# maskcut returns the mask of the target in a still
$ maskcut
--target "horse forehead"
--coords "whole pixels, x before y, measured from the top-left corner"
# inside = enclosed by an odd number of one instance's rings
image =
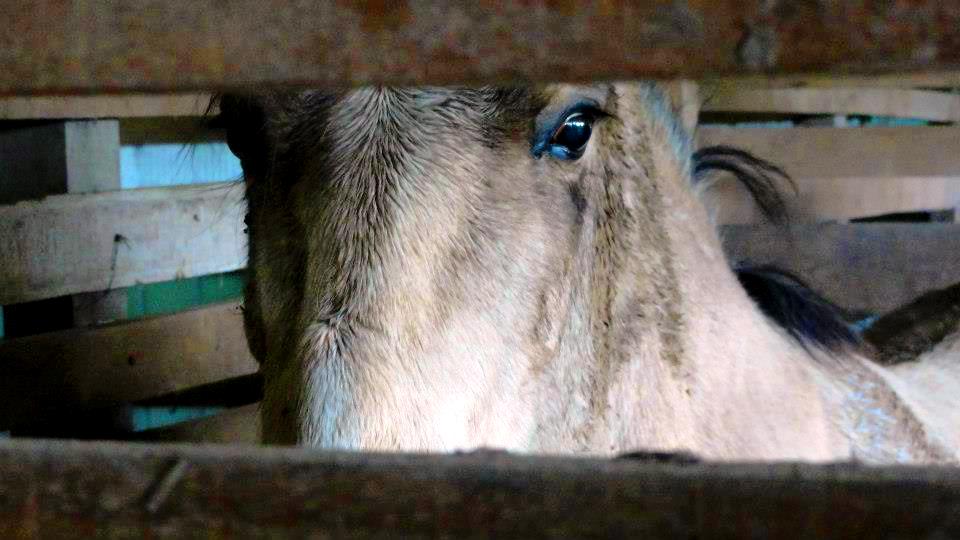
[[[344,123],[358,123],[377,122],[398,117],[415,117],[427,115],[455,106],[459,111],[468,115],[478,113],[489,107],[488,102],[491,98],[485,91],[467,89],[365,87],[350,91],[340,96],[332,110],[333,116]],[[450,116],[447,120],[456,121],[457,116]]]

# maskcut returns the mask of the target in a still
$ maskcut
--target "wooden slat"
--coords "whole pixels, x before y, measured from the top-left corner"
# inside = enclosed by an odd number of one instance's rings
[[[775,264],[800,276],[817,291],[843,307],[877,313],[884,313],[907,303],[929,290],[944,288],[960,282],[960,225],[946,224],[823,224],[795,226],[788,229],[742,225],[723,227],[724,247],[732,260]]]
[[[260,443],[259,431],[260,411],[260,404],[253,404],[230,409],[215,415],[163,428],[136,433],[132,434],[131,440],[228,444],[238,444],[251,445]]]
[[[119,123],[115,120],[72,120],[66,121],[8,125],[0,133],[0,204],[10,204],[21,200],[68,193],[80,194],[121,189],[119,156],[120,152]],[[99,320],[114,320],[123,318],[126,312],[126,295],[115,292],[103,294],[99,292],[89,296],[81,294],[74,297],[72,303],[68,300],[55,305],[32,306],[28,305],[8,306],[8,321],[17,325],[24,333],[35,333],[50,329],[54,321],[65,322],[68,326],[89,324]],[[46,311],[40,318],[30,314]],[[60,309],[60,314],[49,312]]]
[[[772,84],[769,80],[759,81],[753,86],[742,82],[708,83],[696,100],[690,98],[696,95],[696,81],[671,82],[671,87],[688,111],[694,105],[706,112],[754,112],[808,114],[862,114],[924,119],[943,122],[956,122],[960,117],[960,95],[948,92],[916,90],[909,86],[927,86],[960,87],[960,76],[950,79],[943,76],[932,80],[894,76],[887,79],[854,78],[838,76],[818,84],[818,79],[783,82],[787,86],[813,85],[809,88],[765,88]],[[132,119],[141,118],[198,117],[207,113],[210,94],[191,93],[187,94],[164,94],[77,96],[0,97],[0,120],[25,120],[107,118]],[[835,88],[847,80],[851,87]]]
[[[783,191],[791,213],[790,219],[796,222],[820,222],[834,220],[844,220],[895,213],[944,210],[960,206],[960,177],[852,178],[795,178],[798,193],[794,193],[788,188]],[[747,191],[734,182],[717,183],[708,193],[710,207],[718,208],[717,221],[723,224],[745,224],[761,222],[763,218]]]
[[[120,150],[119,125],[116,120],[57,122],[8,126],[0,131],[0,204],[8,204],[26,199],[69,193],[79,194],[120,189],[119,154]]]
[[[0,305],[71,294],[236,270],[245,267],[246,243],[242,222],[243,211],[242,186],[235,182],[200,186],[122,191],[89,195],[62,195],[0,208],[0,251],[4,257],[4,264],[0,266]]]
[[[699,86],[696,82],[687,80],[682,80],[678,81],[671,81],[665,85],[666,90],[669,95],[678,116],[687,133],[693,134],[696,130],[701,109],[699,90]]]
[[[153,95],[107,96],[1,97],[0,99],[0,120],[71,119],[167,117],[198,116],[203,115],[209,102],[209,94],[157,94]]]
[[[285,85],[336,86],[360,84],[448,84],[526,80],[535,81],[653,78],[695,78],[706,75],[818,73],[875,74],[920,71],[938,72],[955,71],[960,67],[960,47],[954,46],[960,19],[955,1],[915,0],[903,9],[893,9],[886,3],[851,4],[846,2],[798,5],[788,9],[772,9],[765,2],[698,2],[666,6],[661,1],[609,2],[529,2],[525,0],[466,2],[445,1],[336,3],[269,0],[158,2],[151,0],[106,0],[94,2],[33,1],[0,3],[0,17],[8,30],[0,38],[0,94],[23,94],[218,89],[241,86]]]
[[[836,114],[882,116],[920,119],[941,122],[960,122],[960,94],[944,92],[889,88],[807,88],[785,89],[746,89],[742,87],[725,88],[721,87],[704,93],[703,112],[712,112],[803,114]]]
[[[521,456],[490,452],[450,455],[327,453],[309,449],[23,441],[0,442],[0,475],[4,480],[4,496],[0,498],[0,534],[4,537],[189,537],[203,534],[236,537],[444,537],[753,538],[950,538],[960,536],[960,470],[948,467],[868,467],[852,464],[680,464],[635,460]]]
[[[960,176],[960,127],[901,127],[825,128],[813,127],[786,129],[701,126],[698,132],[698,144],[726,144],[745,148],[764,158],[775,162],[797,178],[820,178],[937,177]]]
[[[712,77],[703,81],[708,91],[718,87],[729,88],[736,87],[757,89],[762,88],[883,88],[934,88],[945,89],[960,88],[960,70],[944,70],[924,71],[912,72],[892,72],[884,74],[867,75],[847,73],[817,74],[811,73],[797,74],[745,75],[725,77]]]
[[[38,421],[56,416],[61,423],[71,415],[124,402],[141,400],[232,377],[255,373],[258,367],[247,349],[241,314],[236,304],[222,304],[177,314],[93,329],[78,329],[0,341],[0,396],[0,431],[12,426],[34,424]]]
[[[960,127],[834,128],[799,128],[787,129],[702,127],[698,131],[698,145],[726,144],[745,149],[784,168],[796,181],[799,194],[790,200],[797,213],[796,218],[814,220],[843,219],[903,211],[930,210],[953,208],[960,204]],[[720,223],[749,223],[759,220],[749,198],[731,181],[718,186],[714,193],[719,199]]]

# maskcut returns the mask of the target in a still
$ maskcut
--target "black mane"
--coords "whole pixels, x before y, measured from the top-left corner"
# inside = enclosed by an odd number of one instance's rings
[[[815,292],[797,276],[770,265],[734,267],[734,272],[747,293],[764,314],[805,347],[810,344],[832,351],[853,348],[861,349],[863,345],[859,335],[845,319],[843,310]],[[786,222],[789,215],[779,186],[786,185],[795,190],[794,184],[784,170],[743,150],[723,145],[702,148],[693,154],[693,184],[697,185],[709,180],[718,172],[730,173],[750,194],[766,217],[776,223]]]
[[[827,350],[835,352],[849,348],[862,349],[861,338],[843,317],[843,310],[818,294],[797,277],[783,270],[770,266],[740,267],[734,269],[738,280],[763,313],[785,330],[796,340],[805,346],[810,343]]]
[[[785,185],[795,192],[795,186],[792,180],[784,170],[743,150],[728,146],[717,145],[703,148],[693,153],[693,185],[699,185],[712,179],[719,172],[729,173],[749,192],[763,214],[773,222],[782,222],[787,220],[787,210],[780,187]]]

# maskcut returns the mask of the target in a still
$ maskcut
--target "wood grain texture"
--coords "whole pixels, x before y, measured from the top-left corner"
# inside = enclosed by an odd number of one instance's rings
[[[121,189],[119,123],[115,120],[71,120],[54,122],[11,124],[0,130],[0,203],[5,204],[69,193],[80,194]],[[47,304],[42,307],[8,306],[8,323],[15,323],[26,333],[35,333],[49,329],[53,320],[59,320],[69,326],[87,324],[96,320],[122,318],[126,311],[126,295],[114,292],[109,294],[115,301],[107,301],[107,295],[98,293],[91,297],[76,296],[71,307],[68,302],[55,306]],[[45,313],[38,317],[28,317],[27,312],[44,312],[52,309],[67,311],[72,313]]]
[[[440,84],[654,78],[696,78],[707,75],[840,74],[877,74],[956,71],[960,66],[960,47],[956,38],[960,20],[960,4],[954,0],[915,0],[907,4],[883,2],[780,3],[755,0],[697,1],[673,4],[650,0],[585,3],[568,0],[547,2],[520,0],[469,2],[298,2],[249,0],[160,3],[150,0],[106,0],[98,2],[16,1],[0,3],[0,18],[9,30],[0,37],[0,95],[217,89],[273,85],[325,87],[366,84]]]
[[[0,431],[14,426],[35,424],[51,417],[62,423],[74,415],[80,415],[91,410],[153,397],[232,377],[255,373],[259,367],[248,351],[243,329],[242,316],[237,305],[230,303],[201,308],[173,315],[90,329],[76,329],[0,341],[0,364],[3,374],[0,378]]]
[[[120,189],[119,140],[119,123],[114,120],[13,124],[0,129],[0,204],[9,204],[23,200],[68,193],[87,193]]]
[[[58,296],[237,270],[246,266],[246,241],[242,221],[244,210],[241,185],[236,182],[198,186],[123,191],[90,195],[62,195],[0,207],[0,250],[5,259],[0,269],[0,305]]]
[[[116,96],[108,95],[96,96],[0,97],[0,120],[10,120],[126,118],[202,116],[205,112],[210,99],[209,94],[165,94]]]
[[[252,404],[230,409],[215,415],[162,428],[132,434],[131,440],[144,441],[154,441],[226,444],[235,444],[252,445],[259,444],[260,404]]]
[[[788,194],[788,203],[792,208],[795,220],[819,221],[860,217],[902,211],[937,210],[957,207],[960,203],[960,127],[834,128],[809,127],[788,129],[701,127],[696,136],[701,146],[721,144],[742,148],[785,169],[794,178],[798,192],[794,196]],[[731,181],[717,186],[711,195],[717,198],[712,205],[719,207],[718,222],[727,224],[752,223],[761,220],[749,197]]]
[[[960,87],[960,70],[923,70],[908,72],[892,72],[884,74],[862,75],[847,73],[820,73],[753,75],[743,75],[723,77],[709,77],[701,81],[704,86],[705,94],[709,94],[718,88],[748,88],[752,89],[767,88],[775,89],[784,88],[899,88],[907,89],[927,88],[950,89]]]
[[[780,89],[751,89],[740,87],[723,88],[718,87],[703,95],[703,112],[712,112],[803,114],[835,114],[881,116],[920,119],[938,122],[960,122],[960,95],[947,92],[892,88],[802,88]]]
[[[447,455],[329,453],[300,448],[258,448],[225,446],[139,445],[12,440],[0,443],[0,472],[4,479],[4,496],[0,498],[0,535],[6,538],[75,536],[177,538],[186,536],[249,537],[356,537],[360,536],[455,537],[745,538],[951,538],[960,535],[960,470],[946,467],[866,467],[849,464],[820,465],[784,464],[683,464],[633,460],[518,456],[493,452]]]
[[[785,228],[743,225],[725,226],[722,231],[725,250],[732,261],[745,261],[755,264],[775,264],[800,276],[815,290],[843,307],[875,313],[884,313],[906,304],[927,291],[944,288],[960,282],[960,226],[952,224],[836,224],[802,225]]]
[[[666,91],[670,97],[677,114],[686,131],[691,135],[695,133],[697,128],[701,107],[699,91],[699,86],[695,81],[685,80],[671,81],[665,84]]]

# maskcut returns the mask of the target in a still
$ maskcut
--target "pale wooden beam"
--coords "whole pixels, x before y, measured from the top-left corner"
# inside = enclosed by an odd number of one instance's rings
[[[73,119],[168,117],[183,117],[202,116],[206,111],[211,98],[208,94],[172,94],[100,96],[4,97],[0,97],[0,120]]]
[[[750,88],[754,89],[767,88],[777,89],[782,88],[901,88],[905,89],[924,88],[936,88],[945,89],[960,88],[960,69],[953,68],[944,70],[924,70],[905,72],[896,70],[883,74],[866,75],[847,72],[760,75],[744,75],[725,77],[712,77],[701,80],[708,94],[719,88]]]
[[[725,144],[744,149],[781,167],[793,177],[798,191],[795,195],[786,190],[787,201],[792,208],[794,220],[815,221],[852,218],[896,212],[955,208],[960,202],[960,153],[953,150],[960,148],[960,127],[826,128],[810,127],[787,129],[743,128],[700,126],[697,135],[699,145]],[[750,223],[759,221],[760,217],[749,196],[733,182],[723,182],[707,195],[714,197],[710,205],[718,208],[718,222],[723,223]]]
[[[813,115],[828,114],[882,116],[918,119],[951,123],[960,121],[960,94],[945,92],[890,88],[806,88],[784,89],[751,89],[740,86],[715,88],[704,96],[703,112],[745,113],[806,114]]]
[[[134,285],[232,271],[243,268],[246,262],[246,237],[243,231],[244,203],[242,185],[232,182],[197,186],[131,190],[85,195],[62,195],[0,207],[0,252],[6,260],[0,268],[0,305],[78,293],[104,290]]]
[[[8,204],[22,200],[67,193],[88,193],[120,189],[119,166],[119,123],[115,120],[75,121],[8,126],[0,131],[0,204]]]
[[[696,131],[701,107],[699,91],[699,85],[694,81],[684,80],[672,81],[665,85],[666,91],[670,97],[678,117],[687,133],[693,135]]]
[[[119,158],[120,148],[118,120],[73,120],[32,124],[11,124],[0,130],[0,203],[7,204],[18,201],[68,193],[80,194],[121,189]],[[125,291],[106,291],[87,296],[79,296],[43,306],[44,314],[40,316],[35,306],[11,306],[7,308],[8,319],[14,321],[27,332],[48,330],[45,321],[53,320],[49,311],[53,310],[66,311],[59,318],[75,323],[90,324],[100,320],[115,320],[124,318],[127,306]],[[16,320],[39,317],[44,320]]]

